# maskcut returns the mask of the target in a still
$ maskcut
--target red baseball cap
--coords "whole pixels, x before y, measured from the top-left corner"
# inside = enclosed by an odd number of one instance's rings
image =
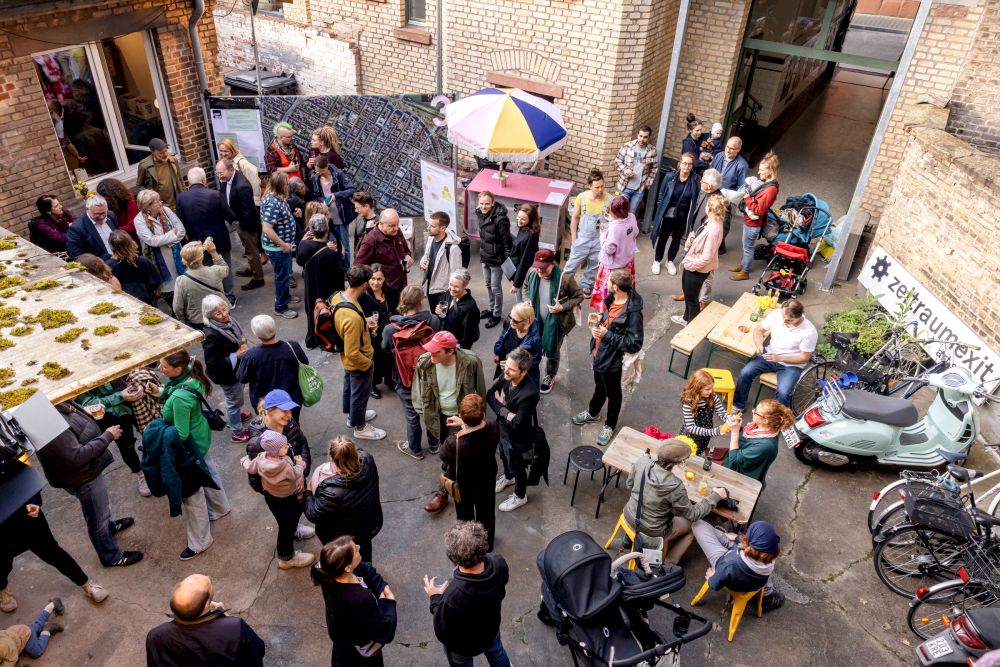
[[[458,347],[458,342],[455,336],[451,333],[447,331],[440,331],[436,333],[422,346],[425,351],[432,353],[445,349],[454,349]]]
[[[532,267],[537,269],[546,268],[552,265],[556,259],[555,253],[551,250],[547,249],[539,249],[534,255],[534,259]]]

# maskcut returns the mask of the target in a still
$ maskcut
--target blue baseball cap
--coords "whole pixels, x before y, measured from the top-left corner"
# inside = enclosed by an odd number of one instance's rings
[[[299,404],[294,401],[286,391],[282,390],[272,390],[265,395],[264,400],[264,409],[278,408],[284,410],[292,410],[299,407]]]
[[[749,526],[747,533],[748,545],[760,552],[771,553],[777,550],[779,545],[780,539],[771,524],[765,521],[756,521]]]

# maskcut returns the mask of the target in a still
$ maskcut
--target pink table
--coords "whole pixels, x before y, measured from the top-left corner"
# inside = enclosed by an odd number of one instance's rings
[[[500,180],[496,178],[497,170],[484,169],[466,186],[464,198],[464,224],[469,236],[473,238],[479,239],[478,219],[475,213],[479,193],[485,190],[492,192],[497,200],[505,205],[509,212],[512,236],[516,236],[516,206],[525,203],[537,204],[542,224],[539,246],[555,250],[561,241],[562,223],[566,213],[570,193],[573,186],[572,182],[507,172],[506,185],[502,188]]]

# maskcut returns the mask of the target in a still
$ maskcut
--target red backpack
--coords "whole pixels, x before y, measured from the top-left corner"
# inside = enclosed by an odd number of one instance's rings
[[[408,388],[412,386],[414,372],[419,358],[425,352],[422,345],[435,334],[433,330],[426,322],[422,321],[409,326],[400,328],[392,334],[395,363],[402,385]]]

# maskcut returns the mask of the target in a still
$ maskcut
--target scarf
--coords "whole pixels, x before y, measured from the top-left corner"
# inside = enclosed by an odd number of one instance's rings
[[[778,434],[776,431],[764,429],[757,425],[755,421],[750,421],[743,429],[743,435],[747,438],[762,438],[773,437]]]
[[[175,228],[171,218],[173,214],[167,207],[163,205],[160,218],[155,218],[146,214],[142,214],[152,232],[157,236]],[[155,265],[161,276],[161,281],[169,281],[171,273],[168,268],[166,262],[158,248],[143,245],[143,254]],[[174,273],[178,277],[184,274],[186,268],[180,256],[181,242],[171,244],[170,249],[175,269]],[[157,225],[162,229],[158,234],[156,230]]]
[[[162,405],[156,398],[149,394],[144,392],[140,399],[130,404],[133,412],[139,433],[143,432],[150,422],[162,416]],[[127,384],[140,384],[144,386],[150,382],[160,385],[159,377],[152,371],[146,368],[142,368],[132,371],[126,378]]]
[[[222,324],[210,318],[205,320],[205,326],[214,330],[221,334],[228,340],[239,346],[245,343],[246,339],[244,334],[239,324],[235,319],[231,318],[228,323]]]
[[[538,321],[542,328],[542,346],[547,358],[556,352],[561,313],[550,313],[545,322]],[[547,298],[550,305],[558,302],[558,294],[562,280],[562,270],[558,267],[554,267],[553,271],[549,278],[550,288],[548,295],[537,294],[537,299]],[[540,291],[542,277],[536,273],[537,285]],[[536,313],[540,311],[536,307]]]
[[[762,576],[768,577],[774,572],[774,564],[773,562],[765,564],[747,557],[743,551],[739,548],[738,554],[742,562],[756,574]]]

